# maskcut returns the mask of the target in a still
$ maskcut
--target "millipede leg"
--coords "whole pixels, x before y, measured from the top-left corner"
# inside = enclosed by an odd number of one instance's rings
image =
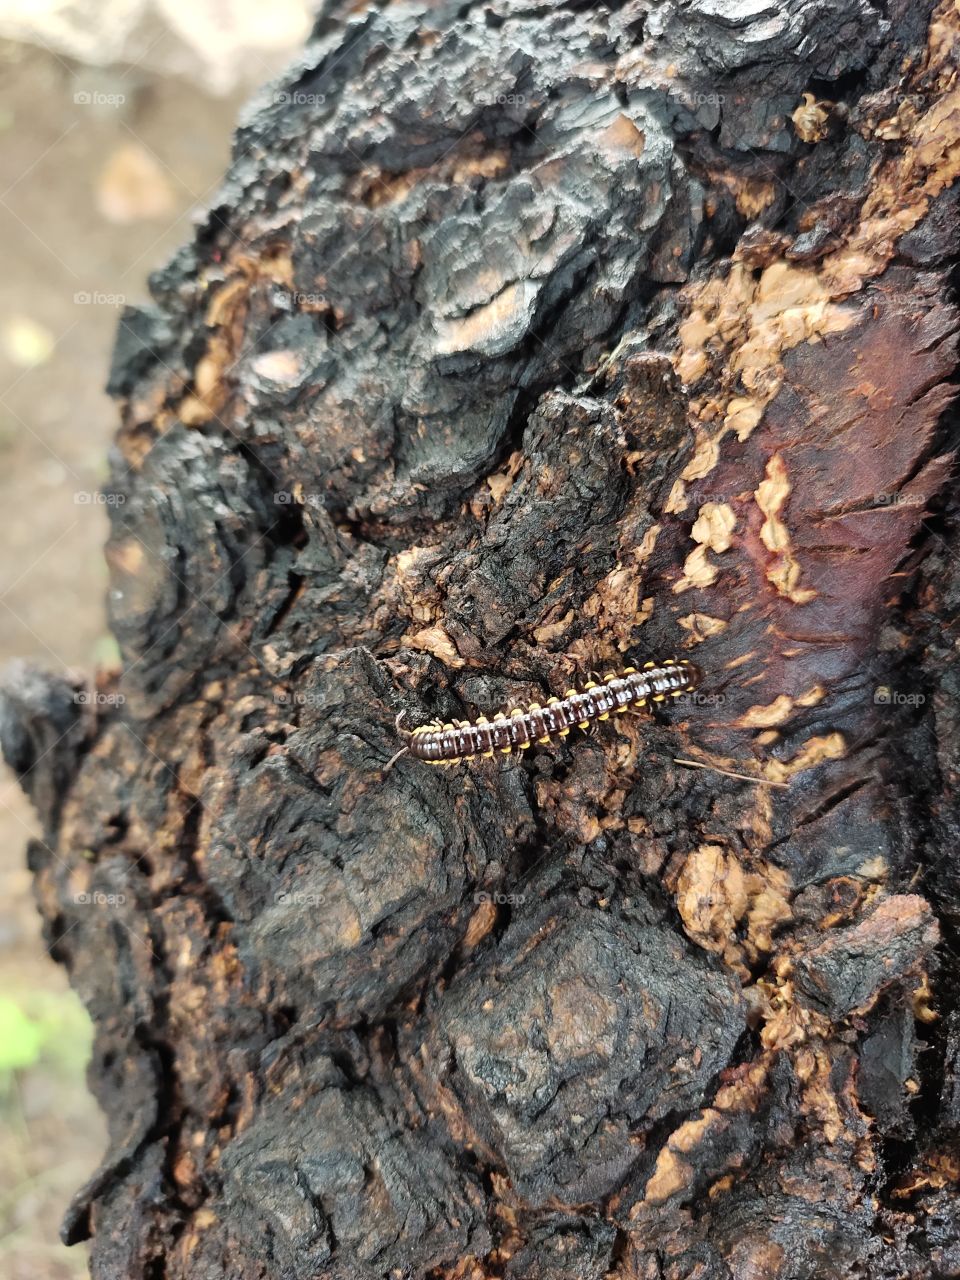
[[[406,745],[399,750],[398,750],[381,771],[381,777],[385,776],[393,767],[397,760],[409,752],[409,746]]]

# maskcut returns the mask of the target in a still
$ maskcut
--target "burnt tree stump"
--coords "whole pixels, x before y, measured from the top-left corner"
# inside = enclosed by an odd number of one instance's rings
[[[960,1003],[957,972],[960,538],[955,494],[960,16],[955,4],[823,0],[441,4],[327,5],[300,63],[250,107],[221,196],[191,245],[152,279],[152,305],[124,313],[110,382],[122,415],[113,461],[110,607],[124,665],[90,690],[23,665],[6,673],[3,748],[38,808],[46,834],[28,851],[49,940],[97,1024],[91,1084],[110,1121],[110,1151],[66,1215],[66,1239],[92,1238],[97,1280],[400,1280],[791,1280],[960,1276]],[[447,721],[558,695],[588,674],[680,653],[706,673],[696,695],[520,756],[442,771],[401,757],[394,719]]]

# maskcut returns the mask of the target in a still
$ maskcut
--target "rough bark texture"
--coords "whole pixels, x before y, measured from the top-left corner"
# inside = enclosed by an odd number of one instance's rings
[[[97,1024],[91,1083],[110,1119],[110,1152],[67,1214],[66,1238],[92,1237],[98,1279],[718,1280],[935,1277],[960,1275],[960,1003],[954,951],[960,917],[960,684],[955,379],[960,14],[953,2],[833,0],[450,4],[327,8],[301,63],[251,107],[221,198],[191,246],[153,280],[154,306],[124,315],[111,381],[123,416],[114,459],[111,609],[125,668],[84,701],[72,684],[22,668],[8,673],[1,734],[46,826],[30,855],[50,939]],[[707,673],[696,697],[514,760],[439,771],[403,758],[385,775],[399,709],[415,724],[547,697],[589,672],[682,651]]]

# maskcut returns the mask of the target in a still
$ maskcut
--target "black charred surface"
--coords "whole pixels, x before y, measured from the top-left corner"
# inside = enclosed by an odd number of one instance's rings
[[[0,745],[5,759],[34,805],[46,831],[55,839],[63,797],[93,730],[96,713],[96,696],[79,676],[73,678],[50,675],[24,662],[14,662],[3,671],[0,689]]]
[[[110,1151],[67,1213],[65,1238],[91,1238],[96,1280],[710,1280],[939,1277],[957,1273],[960,1114],[957,615],[960,586],[951,404],[957,367],[954,10],[862,0],[522,5],[326,5],[301,60],[249,106],[222,191],[195,239],[152,279],[152,304],[123,314],[109,383],[122,417],[113,458],[110,610],[124,669],[86,685],[19,666],[5,675],[0,740],[45,826],[29,855],[52,955],[66,965],[97,1026],[90,1082],[110,1121]],[[682,655],[705,671],[690,696],[506,761],[447,772],[401,757],[393,719],[446,722],[558,696],[588,673]]]
[[[439,1043],[431,1058],[444,1063],[443,1082],[458,1098],[488,1144],[500,1153],[514,1185],[530,1204],[597,1201],[614,1192],[637,1157],[636,1134],[672,1113],[687,1113],[703,1100],[719,1071],[728,1064],[746,1024],[740,988],[695,954],[639,899],[626,913],[568,898],[541,905],[542,885],[532,880],[523,896],[537,904],[506,931],[497,948],[464,969],[439,1001]]]

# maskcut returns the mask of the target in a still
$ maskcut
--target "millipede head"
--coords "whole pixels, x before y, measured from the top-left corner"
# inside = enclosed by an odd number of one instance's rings
[[[682,659],[679,664],[682,667],[687,678],[687,686],[688,690],[694,689],[699,685],[703,678],[703,674],[700,668],[694,663],[687,659]]]

